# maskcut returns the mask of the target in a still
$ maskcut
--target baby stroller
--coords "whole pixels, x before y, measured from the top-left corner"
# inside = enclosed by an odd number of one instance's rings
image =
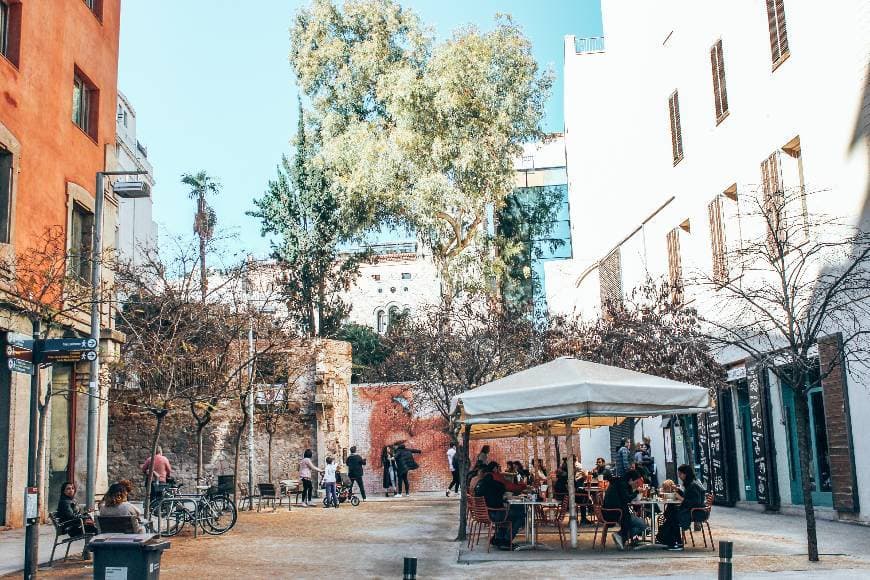
[[[337,484],[337,489],[336,493],[338,498],[339,504],[349,501],[352,506],[359,506],[360,500],[352,490],[352,483],[346,473],[338,473],[336,474],[340,481]],[[324,497],[323,504],[327,507],[330,505],[327,497]]]

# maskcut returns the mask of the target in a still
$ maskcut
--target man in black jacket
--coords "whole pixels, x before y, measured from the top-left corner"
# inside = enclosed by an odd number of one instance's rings
[[[408,449],[404,444],[400,444],[395,454],[398,485],[398,492],[394,497],[402,497],[402,487],[404,483],[405,495],[410,495],[409,488],[408,473],[412,470],[417,468],[418,466],[412,455],[421,453],[420,449]]]
[[[622,551],[632,537],[642,534],[646,528],[645,522],[640,518],[634,515],[630,507],[631,502],[644,481],[642,476],[636,471],[630,470],[622,477],[612,478],[604,496],[604,509],[621,509],[620,528],[619,533],[613,533],[612,539]],[[611,515],[605,513],[605,517]]]
[[[357,454],[357,450],[356,446],[351,446],[350,451],[351,455],[348,456],[345,462],[348,468],[348,478],[351,480],[350,489],[352,493],[354,483],[358,484],[363,501],[366,501],[366,494],[363,481],[363,467],[367,461]]]
[[[510,506],[509,510],[505,511],[504,495],[507,489],[504,483],[492,475],[498,468],[498,464],[491,462],[482,468],[484,474],[476,485],[473,491],[476,497],[484,497],[490,518],[494,522],[501,522],[509,519],[511,523],[511,532],[509,536],[506,528],[498,528],[491,543],[501,549],[510,550],[513,539],[521,528],[525,525],[525,514],[523,506],[516,505]]]

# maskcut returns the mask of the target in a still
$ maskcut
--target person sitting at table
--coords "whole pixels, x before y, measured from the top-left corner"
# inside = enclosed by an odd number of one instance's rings
[[[514,538],[518,532],[525,524],[525,511],[522,505],[511,505],[507,511],[494,511],[505,509],[504,494],[508,489],[504,482],[496,477],[499,467],[497,463],[491,462],[482,468],[483,475],[473,489],[475,497],[483,497],[488,508],[490,519],[494,522],[501,522],[507,519],[511,522],[511,530],[509,535],[506,528],[498,528],[490,543],[502,550],[510,550]]]
[[[521,461],[515,461],[514,463],[518,474],[521,478],[521,482],[529,483],[530,474],[529,470],[524,467]]]
[[[67,481],[63,485],[57,508],[57,517],[61,525],[63,532],[67,534],[71,537],[78,537],[84,535],[85,533],[94,534],[98,533],[93,520],[90,514],[80,508],[75,501],[75,497],[77,489],[75,483]]]
[[[546,483],[548,478],[548,473],[543,463],[543,459],[537,459],[533,461],[531,472],[531,476],[535,483]]]
[[[605,459],[602,457],[597,457],[596,464],[591,473],[596,478],[600,477],[604,479],[602,480],[608,481],[611,479],[612,475],[611,471],[606,465]]]
[[[678,504],[668,503],[665,508],[663,514],[663,522],[659,528],[654,542],[666,546],[669,551],[683,551],[682,536],[680,532],[679,519],[678,513],[679,509]],[[667,479],[662,484],[661,490],[663,494],[675,493],[677,489],[673,480]]]
[[[630,505],[638,491],[643,484],[643,478],[637,471],[629,470],[624,476],[612,478],[605,494],[603,505],[603,509],[621,509],[620,529],[618,533],[613,533],[611,537],[620,550],[624,550],[626,545],[636,536],[642,534],[646,528],[646,523],[632,512]]]
[[[526,485],[517,483],[507,474],[501,472],[501,468],[498,463],[493,461],[488,464],[487,467],[493,478],[502,483],[505,487],[506,491],[513,493],[522,493],[526,488]]]
[[[682,484],[682,489],[677,489],[676,492],[678,498],[682,499],[678,514],[680,526],[682,530],[687,530],[692,523],[694,523],[696,532],[700,530],[700,523],[706,520],[706,512],[695,512],[692,514],[693,509],[705,507],[706,494],[704,489],[697,480],[693,469],[690,465],[683,464],[678,467],[677,474]]]

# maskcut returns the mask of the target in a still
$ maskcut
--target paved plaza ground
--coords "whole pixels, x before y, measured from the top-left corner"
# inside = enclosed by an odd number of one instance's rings
[[[615,577],[655,578],[670,575],[692,578],[716,578],[718,556],[714,552],[688,549],[682,553],[660,552],[621,552],[610,548],[603,554],[591,551],[591,534],[581,534],[581,548],[576,552],[511,553],[494,551],[488,555],[480,547],[469,555],[454,540],[457,523],[457,499],[431,494],[422,494],[408,498],[370,501],[355,508],[348,506],[337,510],[317,508],[242,513],[235,529],[220,537],[186,535],[171,539],[172,548],[163,555],[161,578],[273,578],[401,578],[404,555],[418,558],[418,578],[500,578],[521,576],[538,578]],[[870,578],[870,527],[819,521],[819,532],[822,561],[814,566],[806,561],[802,519],[792,516],[763,514],[747,510],[715,507],[712,522],[715,540],[728,539],[735,543],[735,578],[796,578],[825,577],[832,580],[844,578]],[[92,568],[77,556],[39,575],[46,578],[91,578]],[[13,535],[0,532],[0,556],[9,571]],[[43,536],[40,552],[51,549],[51,541]],[[549,539],[559,545],[555,536]]]

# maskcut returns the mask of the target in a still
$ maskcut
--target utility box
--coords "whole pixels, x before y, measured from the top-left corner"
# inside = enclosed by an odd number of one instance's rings
[[[94,537],[89,544],[90,549],[94,555],[94,580],[155,580],[159,578],[161,557],[164,550],[170,548],[170,542],[161,540],[155,540],[156,534],[101,534]]]

